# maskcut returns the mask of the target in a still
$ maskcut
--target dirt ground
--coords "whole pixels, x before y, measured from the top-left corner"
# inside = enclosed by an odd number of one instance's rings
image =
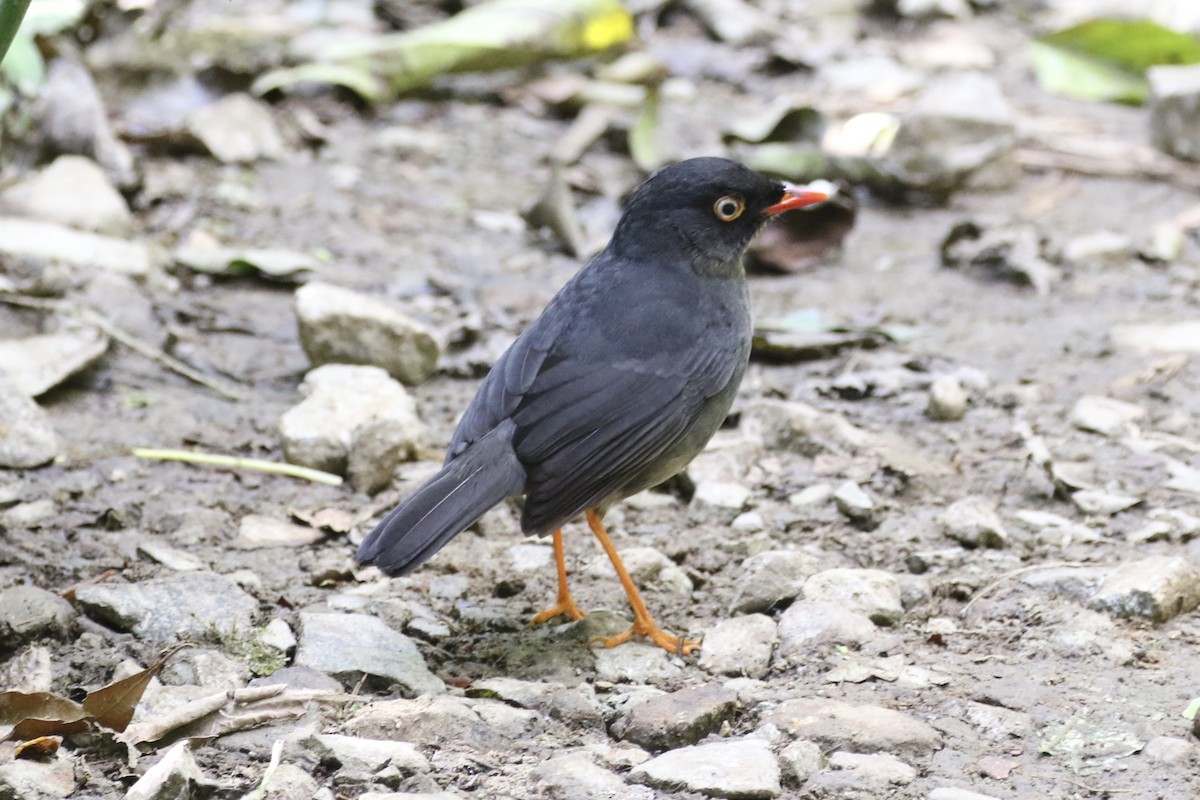
[[[912,326],[920,334],[908,341],[789,365],[752,363],[725,437],[738,436],[738,410],[763,396],[802,401],[872,431],[899,433],[948,473],[912,478],[778,450],[738,466],[767,527],[749,533],[676,505],[616,512],[616,544],[653,546],[684,568],[697,586],[688,598],[648,590],[648,602],[668,627],[699,634],[730,614],[745,558],[767,549],[803,549],[838,565],[886,570],[919,587],[916,600],[869,657],[895,656],[945,676],[944,684],[918,687],[882,680],[830,683],[825,676],[847,653],[818,651],[797,667],[772,669],[760,690],[765,698],[824,697],[896,708],[942,731],[945,746],[916,766],[918,778],[879,796],[921,798],[938,786],[963,786],[999,798],[1183,798],[1200,796],[1197,763],[1161,764],[1139,753],[1153,736],[1193,737],[1183,711],[1200,690],[1200,617],[1193,609],[1159,624],[1114,618],[1102,626],[1084,608],[1093,585],[1069,575],[1042,584],[1009,577],[964,611],[968,601],[995,579],[1022,568],[1068,561],[1109,568],[1154,555],[1179,555],[1200,563],[1200,541],[1178,533],[1148,542],[1134,536],[1160,508],[1198,512],[1196,495],[1166,488],[1167,470],[1157,455],[1072,426],[1068,414],[1080,396],[1113,393],[1145,410],[1139,429],[1200,443],[1200,369],[1193,358],[1165,379],[1119,383],[1163,356],[1115,347],[1110,331],[1119,324],[1196,319],[1200,302],[1200,260],[1193,242],[1174,264],[1151,263],[1132,256],[1070,266],[1049,293],[941,267],[938,245],[956,221],[1032,222],[1059,244],[1103,229],[1145,242],[1154,224],[1197,205],[1196,192],[1168,182],[1028,170],[1012,190],[955,194],[945,207],[891,207],[866,196],[842,255],[801,274],[750,278],[755,314],[764,319],[811,307],[847,325]],[[544,155],[570,123],[503,102],[494,93],[510,76],[452,80],[445,96],[404,99],[370,114],[328,97],[282,100],[275,111],[314,108],[327,127],[324,146],[248,167],[218,165],[207,157],[137,153],[150,185],[160,179],[173,188],[135,213],[142,238],[168,243],[195,227],[219,231],[225,240],[332,254],[320,277],[388,300],[447,335],[467,328],[474,338],[447,355],[443,372],[413,390],[430,438],[426,461],[435,461],[486,365],[578,266],[545,234],[479,220],[517,219],[548,179]],[[429,464],[413,464],[377,497],[277,476],[136,460],[132,446],[192,448],[280,460],[278,425],[309,365],[298,339],[291,286],[250,278],[211,278],[184,273],[142,289],[176,354],[209,373],[238,381],[252,398],[235,404],[116,345],[98,366],[41,399],[64,446],[53,466],[0,476],[17,501],[52,500],[54,512],[28,526],[8,525],[0,536],[0,588],[25,583],[59,591],[113,569],[121,581],[137,582],[168,572],[137,549],[148,537],[195,555],[219,573],[253,572],[261,616],[288,619],[378,577],[352,568],[352,552],[370,523],[296,551],[230,549],[241,519],[251,513],[277,517],[324,507],[383,513]],[[388,590],[427,602],[451,633],[419,644],[433,672],[461,683],[497,676],[595,683],[593,650],[561,629],[531,630],[523,623],[554,596],[552,569],[507,580],[505,552],[522,541],[513,509],[502,509],[457,539],[430,564]],[[1012,20],[998,12],[970,23],[999,57],[996,72],[1021,119],[1046,125],[1065,120],[1098,135],[1144,143],[1146,110],[1084,103],[1045,95],[1032,83]],[[726,121],[793,89],[804,75],[757,75],[740,85],[699,77],[694,101],[665,104],[663,136],[674,156],[719,153]],[[56,692],[102,685],[126,659],[151,664],[160,649],[80,615],[81,637],[49,643]],[[1082,465],[1104,489],[1139,495],[1142,503],[1112,516],[1084,516],[1056,493],[1015,427],[1023,420],[1044,439],[1056,459]],[[577,731],[573,740],[539,741],[491,758],[481,777],[440,771],[437,782],[482,797],[534,796],[522,783],[529,763],[591,739]],[[963,549],[947,538],[937,520],[946,505],[971,494],[992,502],[1012,535],[1002,549]],[[856,478],[880,503],[878,527],[861,531],[832,506],[793,508],[787,496],[818,482],[838,483]],[[566,531],[574,588],[583,608],[626,609],[616,580],[579,568],[600,554],[583,525]],[[986,374],[961,421],[931,421],[922,376],[962,368]],[[195,750],[202,768],[241,791],[249,791],[269,753],[208,746]],[[93,780],[83,793],[118,797],[132,778],[120,756],[81,751]],[[618,183],[633,175],[625,156],[600,146],[584,162],[596,173]],[[1017,711],[1031,726],[1011,731],[978,722],[968,711],[981,705]],[[38,332],[42,315],[5,307],[0,322],[5,337]],[[891,392],[839,390],[879,371],[914,378]],[[1016,515],[1025,510],[1056,513],[1078,524],[1072,534],[1038,529]],[[435,144],[401,153],[383,142],[382,134],[402,125]],[[677,677],[648,681],[667,690],[712,680],[691,658]],[[464,595],[447,601],[430,594],[430,582],[451,573],[468,579]],[[882,43],[920,39],[923,27],[906,22],[868,32]],[[704,40],[698,25],[682,20],[658,33],[665,40]],[[979,760],[991,756],[1016,762],[1004,778],[982,777]],[[731,725],[735,736],[760,725],[751,708]],[[258,199],[249,205],[228,202],[230,184]],[[1173,450],[1174,458],[1200,466],[1198,451]],[[590,207],[601,218],[616,212],[611,198]],[[784,797],[805,796],[785,780]],[[708,42],[708,58],[726,50]]]

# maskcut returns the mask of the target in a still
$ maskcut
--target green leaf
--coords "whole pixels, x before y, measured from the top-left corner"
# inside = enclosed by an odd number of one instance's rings
[[[658,135],[660,113],[659,90],[652,86],[648,91],[644,102],[628,134],[628,145],[631,157],[637,166],[645,172],[652,172],[663,164]]]
[[[317,62],[290,68],[276,69],[261,76],[252,83],[251,91],[259,97],[273,90],[288,90],[300,84],[308,83],[340,86],[354,93],[367,103],[378,104],[386,98],[388,90],[383,81],[373,75],[365,66]]]
[[[27,96],[36,96],[43,82],[45,75],[45,64],[40,52],[30,35],[22,28],[13,40],[7,55],[0,65],[0,75],[21,94]]]
[[[1133,21],[1098,19],[1040,37],[1031,44],[1031,57],[1038,82],[1047,91],[1088,100],[1142,104],[1146,99],[1150,90],[1144,74],[1152,66],[1200,63],[1200,40],[1145,20]]]

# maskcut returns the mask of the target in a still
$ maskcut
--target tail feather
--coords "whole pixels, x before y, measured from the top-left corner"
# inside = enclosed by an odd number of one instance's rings
[[[361,564],[376,566],[388,575],[406,575],[428,560],[452,538],[473,523],[488,510],[509,496],[520,493],[524,488],[526,476],[512,446],[512,424],[508,423],[493,430],[452,461],[385,517],[360,546],[355,559]]]

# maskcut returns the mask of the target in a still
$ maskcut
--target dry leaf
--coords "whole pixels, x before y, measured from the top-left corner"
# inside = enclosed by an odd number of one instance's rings
[[[61,744],[61,738],[54,736],[43,736],[23,742],[14,749],[14,758],[37,760],[47,759],[55,754]]]
[[[140,672],[90,693],[85,698],[82,705],[83,710],[99,724],[117,732],[123,732],[129,724],[144,692],[150,681],[163,667],[168,659],[164,658],[159,662]]]

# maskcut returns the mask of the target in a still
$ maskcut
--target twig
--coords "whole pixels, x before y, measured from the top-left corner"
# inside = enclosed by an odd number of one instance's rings
[[[980,590],[963,608],[960,612],[960,616],[965,617],[973,606],[977,602],[1003,583],[1020,575],[1038,570],[1060,568],[1079,568],[1095,566],[1094,564],[1082,562],[1051,562],[1051,563],[1027,566],[1004,574]]]
[[[1192,189],[1200,189],[1200,170],[1193,166],[1182,163],[1162,154],[1143,148],[1131,148],[1119,158],[1080,152],[1069,152],[1046,148],[1022,147],[1017,150],[1017,160],[1024,167],[1034,169],[1053,169],[1090,176],[1156,180]]]
[[[157,348],[138,340],[134,335],[114,325],[105,317],[92,309],[82,308],[68,302],[3,293],[0,297],[0,302],[22,307],[66,314],[99,328],[111,338],[168,369],[231,400],[242,401],[249,399],[246,394],[211,379],[184,363]]]
[[[240,800],[263,800],[266,794],[269,783],[280,763],[284,744],[283,740],[278,740],[273,743],[271,757],[258,787],[245,795]]]
[[[248,469],[269,473],[280,474],[335,486],[343,484],[343,477],[334,474],[311,468],[259,459],[235,457],[194,451],[148,448],[135,448],[131,452],[135,457],[147,459],[174,461]]]

